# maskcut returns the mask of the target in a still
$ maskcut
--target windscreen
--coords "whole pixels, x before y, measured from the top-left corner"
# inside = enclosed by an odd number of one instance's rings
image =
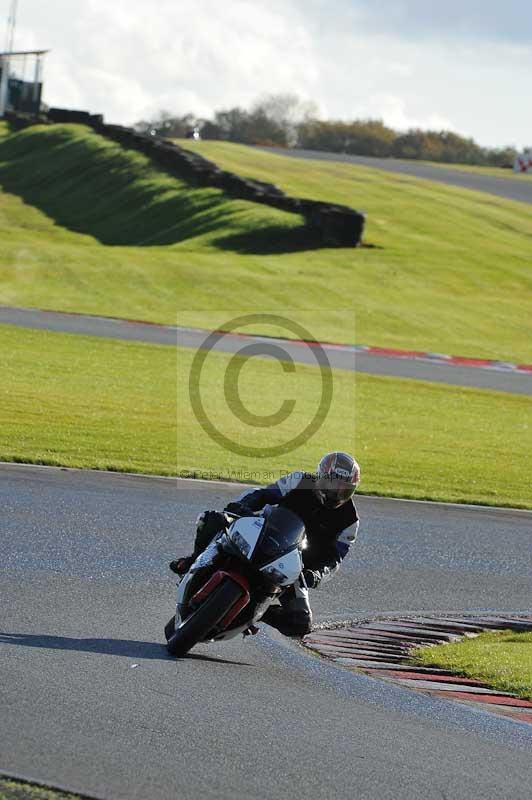
[[[285,508],[276,507],[271,509],[265,518],[265,522],[253,559],[261,563],[267,563],[277,557],[292,550],[301,543],[305,535],[305,528],[301,519],[293,512]]]

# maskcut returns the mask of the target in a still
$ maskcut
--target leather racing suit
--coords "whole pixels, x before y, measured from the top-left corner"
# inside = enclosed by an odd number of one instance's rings
[[[245,491],[237,500],[255,513],[274,505],[286,507],[298,515],[305,525],[308,545],[303,552],[304,569],[312,571],[312,589],[331,579],[338,570],[350,547],[356,540],[359,524],[359,518],[352,498],[337,508],[328,508],[321,504],[313,488],[316,477],[308,473],[293,472],[266,486]],[[286,635],[303,635],[311,631],[312,623],[312,613],[309,601],[309,591],[303,577],[281,596],[281,606],[271,605],[262,620],[274,626]],[[215,535],[215,531],[206,532],[198,530],[194,551],[201,552]]]

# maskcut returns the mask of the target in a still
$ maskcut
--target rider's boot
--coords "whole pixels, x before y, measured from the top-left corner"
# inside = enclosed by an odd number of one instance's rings
[[[260,620],[268,625],[275,628],[285,636],[294,636],[301,637],[311,632],[312,628],[312,617],[310,609],[290,608],[283,607],[272,603]]]

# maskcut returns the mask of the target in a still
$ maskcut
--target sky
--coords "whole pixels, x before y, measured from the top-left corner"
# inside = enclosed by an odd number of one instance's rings
[[[289,92],[316,103],[321,117],[341,119],[376,118],[399,130],[415,127],[453,130],[488,146],[532,146],[532,2],[525,0],[385,0],[152,0],[19,0],[14,49],[50,48],[44,71],[44,101],[51,105],[103,113],[108,122],[127,124],[154,117],[162,108],[178,116],[188,112],[207,117],[215,110],[237,106],[248,108],[263,95]],[[0,0],[0,24],[6,24],[12,0]]]

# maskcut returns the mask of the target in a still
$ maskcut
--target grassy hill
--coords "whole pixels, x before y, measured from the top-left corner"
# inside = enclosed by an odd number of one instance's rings
[[[300,217],[232,199],[215,190],[197,190],[161,172],[140,154],[126,151],[80,126],[52,126],[32,129],[0,139],[0,302],[192,325],[224,320],[244,311],[276,311],[307,325],[314,335],[327,338],[530,360],[530,212],[526,206],[359,168],[296,162],[213,143],[199,144],[210,157],[247,174],[272,179],[294,194],[342,201],[369,210],[368,238],[375,248],[304,249]],[[202,474],[263,482],[272,478],[261,459],[237,456],[211,440],[195,420],[187,390],[193,352],[133,343],[107,341],[0,326],[0,369],[3,398],[0,431],[0,459],[169,474]],[[334,370],[333,405],[317,435],[287,455],[268,460],[267,469],[312,468],[321,451],[343,446],[356,452],[364,466],[364,491],[377,494],[532,507],[526,463],[530,450],[529,398],[369,376]],[[261,416],[276,410],[283,393],[297,398],[297,407],[278,432],[243,425],[223,394],[230,357],[215,353],[203,379],[206,410],[233,439],[268,446],[272,435],[295,434],[309,421],[322,388],[317,369],[298,364],[297,374],[280,375],[279,364],[266,362],[243,365],[240,389],[244,404]]]
[[[205,310],[229,318],[237,311],[276,310],[289,316],[303,309],[312,311],[313,334],[320,338],[522,361],[532,361],[530,321],[532,314],[532,276],[530,265],[532,218],[528,206],[488,196],[350,165],[292,160],[222,143],[199,142],[193,146],[224,167],[254,177],[272,180],[292,194],[343,203],[368,211],[366,239],[374,248],[305,249],[300,218],[263,206],[230,199],[215,189],[195,190],[160,171],[143,155],[123,149],[81,126],[59,125],[34,128],[0,139],[0,303],[176,323],[186,309],[188,324],[203,324]],[[356,330],[342,325],[342,309],[356,313]]]
[[[220,239],[225,231],[243,236],[251,231],[301,227],[302,219],[297,215],[287,214],[255,204],[230,199],[220,190],[213,188],[193,188],[159,170],[141,153],[130,151],[80,125],[34,126],[16,135],[5,137],[0,145],[0,179],[5,190],[21,197],[26,204],[39,208],[60,227],[89,235],[104,245],[129,245],[137,247],[168,245],[192,239]]]

